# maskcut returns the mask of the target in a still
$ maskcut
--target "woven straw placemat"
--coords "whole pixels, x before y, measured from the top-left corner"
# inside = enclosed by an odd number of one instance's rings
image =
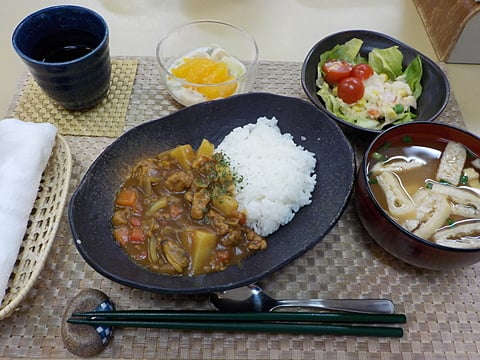
[[[128,105],[137,68],[138,61],[134,59],[112,59],[112,67],[111,84],[107,95],[95,108],[85,111],[70,111],[66,110],[51,100],[41,89],[31,76],[27,75],[18,100],[15,105],[13,116],[26,121],[37,122],[49,122],[57,126],[59,133],[65,135],[73,135],[94,136],[117,137],[122,134]]]
[[[396,303],[396,312],[407,314],[408,322],[403,327],[405,334],[402,338],[391,338],[240,333],[165,330],[157,329],[115,329],[113,339],[98,358],[193,359],[398,359],[479,359],[480,353],[480,264],[446,272],[416,269],[391,256],[373,242],[360,223],[353,207],[350,203],[336,226],[322,241],[304,255],[262,281],[260,285],[273,296],[279,298],[360,298],[379,297],[390,298]],[[91,269],[75,250],[65,214],[57,234],[56,242],[40,277],[29,295],[14,314],[0,322],[0,357],[57,358],[74,358],[63,346],[60,331],[62,313],[66,305],[83,288],[97,288],[108,294],[120,309],[210,309],[206,296],[176,296],[153,293],[129,288],[108,280]],[[180,108],[169,96],[160,84],[158,72],[153,58],[141,58],[126,117],[125,130],[142,122],[161,117]],[[279,62],[261,62],[254,90],[305,98],[300,83],[301,63]],[[73,158],[71,187],[73,191],[90,165],[102,150],[112,142],[113,138],[66,136]],[[447,108],[438,121],[464,126],[456,101],[452,96]]]

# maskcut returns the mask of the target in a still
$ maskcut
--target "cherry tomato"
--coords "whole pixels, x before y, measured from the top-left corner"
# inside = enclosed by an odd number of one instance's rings
[[[362,63],[363,64],[358,64],[353,67],[352,69],[351,76],[363,80],[365,80],[372,76],[374,72],[370,65]]]
[[[328,60],[323,64],[322,69],[324,76],[325,81],[331,85],[335,85],[345,78],[349,76],[352,70],[352,65],[346,61],[340,60]]]
[[[363,82],[359,79],[355,77],[347,77],[339,82],[338,87],[338,95],[344,102],[348,104],[352,104],[356,102],[362,98],[364,94],[365,88]]]

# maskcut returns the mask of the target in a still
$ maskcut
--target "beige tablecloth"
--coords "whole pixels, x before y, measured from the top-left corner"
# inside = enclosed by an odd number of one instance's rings
[[[275,298],[352,298],[383,297],[390,298],[395,302],[397,312],[407,314],[408,322],[403,327],[406,334],[401,338],[352,337],[251,333],[235,333],[146,329],[115,329],[113,340],[98,357],[103,358],[189,359],[461,359],[480,359],[480,264],[449,272],[431,271],[416,269],[392,257],[375,244],[362,227],[351,203],[332,231],[317,245],[301,257],[262,281],[261,285]],[[76,251],[64,212],[57,237],[44,269],[36,285],[16,312],[0,322],[0,357],[56,358],[74,357],[63,347],[60,333],[61,317],[66,305],[82,288],[97,288],[108,294],[119,309],[210,309],[206,296],[172,296],[132,289],[113,282],[93,271]],[[131,92],[124,119],[118,119],[123,131],[143,122],[164,116],[181,108],[164,90],[153,58],[139,58],[134,83],[122,91]],[[305,98],[300,81],[301,63],[279,62],[261,62],[254,90]],[[96,157],[115,138],[92,135],[88,136],[66,136],[73,158],[73,170],[70,187],[70,193],[74,190],[86,170]],[[453,95],[447,108],[438,121],[465,126]],[[13,100],[8,115],[18,111],[29,75],[20,83],[18,93]]]

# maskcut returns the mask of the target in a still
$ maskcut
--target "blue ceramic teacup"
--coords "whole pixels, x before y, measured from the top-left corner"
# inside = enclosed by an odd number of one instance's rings
[[[45,8],[31,14],[21,21],[14,31],[12,37],[13,48],[25,63],[38,84],[49,97],[65,108],[71,110],[81,110],[91,108],[98,104],[106,94],[110,84],[111,66],[109,50],[109,31],[105,20],[97,13],[87,8],[69,5],[62,5]]]

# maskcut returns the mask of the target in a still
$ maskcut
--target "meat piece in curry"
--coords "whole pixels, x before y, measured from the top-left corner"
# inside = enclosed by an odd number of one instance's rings
[[[182,145],[142,161],[135,166],[117,193],[114,205],[112,220],[114,238],[118,243],[133,260],[151,270],[162,274],[194,276],[223,270],[230,265],[240,263],[242,259],[257,251],[266,249],[267,241],[245,225],[246,215],[238,210],[238,204],[235,198],[235,186],[242,181],[231,172],[228,162],[222,153],[215,153],[213,144],[204,139],[198,149],[194,151],[191,145]]]

